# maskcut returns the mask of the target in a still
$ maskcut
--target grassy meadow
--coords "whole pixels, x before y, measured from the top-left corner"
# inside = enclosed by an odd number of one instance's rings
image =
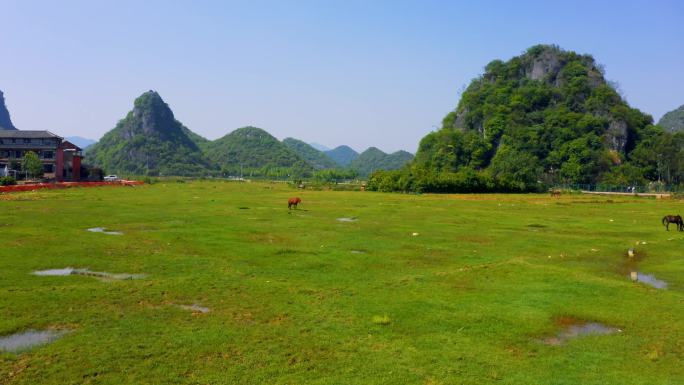
[[[106,187],[0,195],[0,337],[30,329],[69,330],[55,342],[18,353],[0,352],[0,384],[684,384],[684,232],[666,231],[659,221],[667,213],[684,213],[684,201],[626,197],[521,195],[421,195],[295,190],[282,183],[172,182],[136,187]],[[613,334],[583,336],[559,345],[546,345],[543,339],[557,335],[572,319],[596,322],[621,330]],[[84,268],[99,272],[145,274],[143,279],[109,281],[87,276],[35,276],[32,271],[67,267]],[[628,280],[632,267],[668,282],[665,291]],[[287,210],[287,197],[301,196],[300,210]],[[94,226],[123,232],[122,236],[88,232]],[[181,307],[191,304],[209,308],[207,314]],[[637,251],[634,261],[626,258],[629,247]],[[337,218],[357,218],[344,223]]]

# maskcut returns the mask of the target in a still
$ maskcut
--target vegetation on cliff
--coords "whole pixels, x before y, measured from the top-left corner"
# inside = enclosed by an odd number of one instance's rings
[[[560,184],[593,184],[598,183],[645,184],[652,180],[680,184],[684,170],[678,162],[678,151],[672,151],[680,139],[670,136],[659,127],[653,126],[651,117],[629,106],[611,84],[605,80],[602,69],[591,56],[563,50],[555,46],[538,45],[507,61],[494,60],[485,67],[485,73],[468,85],[456,109],[445,116],[441,129],[431,133],[422,139],[414,162],[402,171],[377,173],[371,179],[369,188],[384,190],[431,191],[533,191]]]
[[[674,110],[667,113],[659,120],[658,125],[667,130],[671,132],[675,132],[684,131],[684,104],[678,108]]]
[[[88,149],[87,158],[89,163],[101,167],[111,173],[142,175],[202,175],[211,170],[211,166],[196,143],[197,135],[192,133],[175,118],[172,111],[156,91],[147,91],[134,101],[134,107],[125,118],[119,121],[115,128],[104,135],[102,139]]]

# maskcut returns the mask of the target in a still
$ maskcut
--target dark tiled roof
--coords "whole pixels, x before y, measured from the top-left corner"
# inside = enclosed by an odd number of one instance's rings
[[[71,150],[82,151],[82,149],[74,144],[66,140],[62,142],[62,147],[66,150]]]
[[[62,138],[48,131],[40,131],[18,130],[0,130],[0,138],[27,138],[31,139],[50,138],[57,138],[62,139]]]

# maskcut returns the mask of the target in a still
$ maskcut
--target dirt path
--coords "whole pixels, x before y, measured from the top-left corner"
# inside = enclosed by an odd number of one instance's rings
[[[638,193],[616,192],[606,192],[586,191],[582,190],[581,193],[585,194],[598,195],[612,195],[629,196],[650,197],[654,197],[657,199],[667,199],[671,197],[671,193]]]

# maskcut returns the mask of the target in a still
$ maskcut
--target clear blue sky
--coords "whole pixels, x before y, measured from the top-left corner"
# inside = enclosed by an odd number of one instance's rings
[[[658,118],[665,112],[684,104],[684,1],[347,1],[149,1],[56,1],[0,0],[0,89],[4,91],[14,124],[21,129],[47,129],[64,136],[77,135],[98,139],[131,109],[134,97],[153,88],[169,103],[178,119],[194,131],[212,140],[246,124],[262,127],[281,139],[290,136],[330,146],[348,144],[359,151],[374,145],[388,152],[403,149],[414,152],[421,137],[433,129],[458,102],[459,91],[494,58],[508,59],[537,43],[557,43],[562,48],[592,55],[606,67],[608,80],[616,81],[630,104]]]

